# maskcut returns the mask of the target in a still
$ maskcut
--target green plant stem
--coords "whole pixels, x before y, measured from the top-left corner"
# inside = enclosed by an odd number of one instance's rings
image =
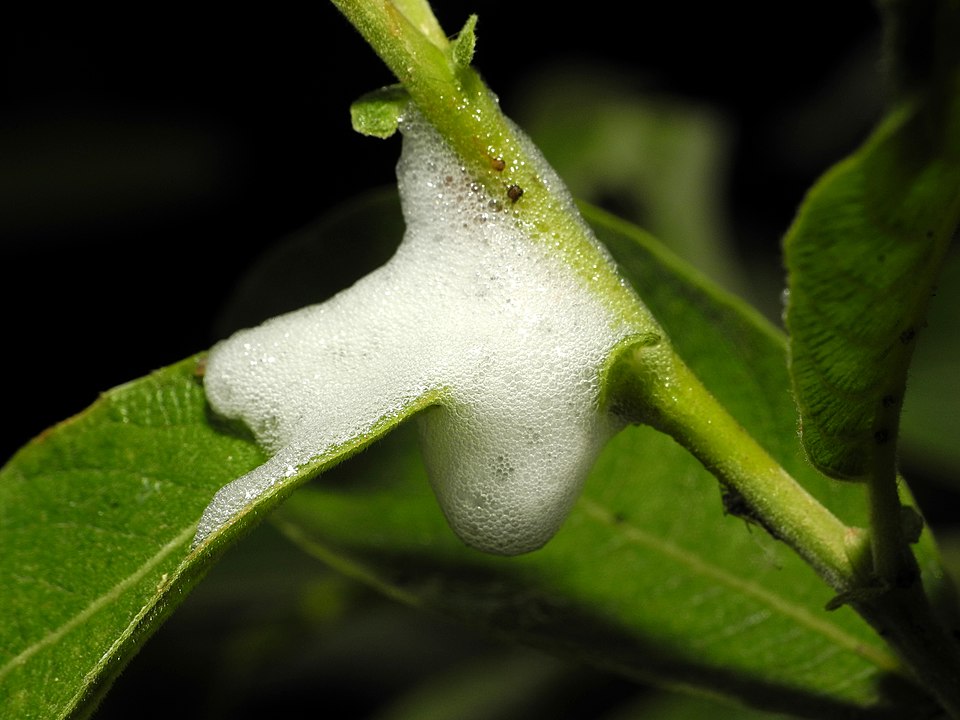
[[[426,0],[393,0],[392,4],[407,21],[425,38],[441,50],[445,50],[449,43],[446,35],[436,18],[430,5]]]
[[[869,509],[871,551],[874,581],[879,585],[875,594],[866,593],[862,601],[851,602],[858,613],[870,622],[913,670],[918,679],[930,689],[942,706],[953,718],[960,718],[960,647],[938,621],[920,580],[920,570],[904,534],[902,505],[897,485],[895,442],[887,442],[876,447],[872,457],[872,474],[865,480]]]
[[[671,436],[693,454],[731,492],[744,502],[749,517],[801,555],[837,593],[848,591],[856,581],[856,574],[846,551],[844,540],[849,529],[790,476],[723,407],[663,339],[657,342],[639,343],[623,349],[613,363],[606,378],[610,394],[607,401],[614,410],[631,421],[647,424]]]
[[[558,256],[615,309],[616,313],[636,327],[656,328],[656,322],[601,254],[572,202],[558,196],[541,175],[541,163],[531,156],[528,145],[504,115],[497,100],[473,68],[457,62],[442,30],[432,29],[426,35],[418,28],[435,23],[425,20],[430,6],[422,0],[332,0],[401,82],[414,104],[464,162],[471,174],[503,208],[511,212],[533,241]]]
[[[895,443],[890,442],[876,448],[872,459],[873,471],[865,481],[869,508],[870,538],[874,573],[885,587],[899,587],[908,586],[917,580],[920,572],[903,534],[902,507],[897,487]]]

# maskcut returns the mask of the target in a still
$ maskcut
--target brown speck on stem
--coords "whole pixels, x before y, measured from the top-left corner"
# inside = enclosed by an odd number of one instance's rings
[[[523,194],[523,189],[518,185],[515,184],[508,187],[507,194],[510,199],[513,203],[517,202]]]

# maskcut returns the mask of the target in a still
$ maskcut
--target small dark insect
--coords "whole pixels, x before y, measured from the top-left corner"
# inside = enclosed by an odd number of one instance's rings
[[[515,184],[508,187],[507,194],[510,199],[515,204],[523,194],[524,192],[522,188]]]
[[[907,344],[915,338],[916,332],[913,328],[909,328],[900,333],[900,340],[903,344]]]
[[[744,497],[738,491],[721,484],[720,489],[724,514],[740,518],[747,523],[747,526],[756,525],[763,529],[774,539],[780,539],[779,534],[764,521],[750,506]]]
[[[724,514],[742,518],[748,521],[753,521],[753,514],[747,502],[740,493],[722,484],[720,488]]]
[[[505,169],[506,165],[505,161],[500,158],[496,158],[491,161],[492,168],[497,172],[501,172]]]
[[[877,445],[881,445],[885,444],[889,439],[889,435],[888,430],[882,429],[874,433],[874,439]]]
[[[894,406],[897,402],[897,398],[893,395],[887,395],[882,398],[882,403],[883,407],[888,408]]]

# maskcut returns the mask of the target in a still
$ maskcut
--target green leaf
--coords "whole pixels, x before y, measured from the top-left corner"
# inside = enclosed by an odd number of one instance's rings
[[[790,336],[790,358],[794,389],[800,411],[803,442],[812,462],[826,473],[839,478],[856,478],[867,474],[877,447],[896,441],[909,363],[946,252],[960,217],[960,85],[955,81],[947,103],[915,101],[891,115],[859,151],[833,168],[812,188],[785,240],[789,296],[786,321]]]
[[[464,68],[469,67],[473,59],[476,45],[476,39],[475,30],[477,22],[477,15],[474,14],[469,16],[466,22],[457,37],[451,44],[451,52],[455,65],[460,68]]]
[[[219,427],[209,416],[200,380],[202,357],[195,357],[104,394],[90,409],[43,434],[18,452],[0,472],[0,593],[4,622],[0,624],[0,717],[39,718],[86,716],[129,658],[198,581],[224,548],[248,529],[298,483],[345,458],[400,422],[404,417],[388,419],[366,436],[319,458],[299,476],[259,498],[237,520],[192,552],[190,548],[199,516],[218,488],[263,462],[263,453],[248,440]]]
[[[195,358],[105,394],[89,410],[46,432],[21,450],[0,472],[0,595],[4,600],[4,622],[0,624],[0,708],[4,717],[33,718],[60,717],[95,700],[105,677],[112,674],[142,639],[145,629],[166,612],[173,580],[180,591],[196,582],[202,563],[177,569],[188,550],[198,515],[213,492],[223,483],[261,461],[261,453],[247,442],[215,431],[206,420]]]
[[[401,428],[369,450],[291,497],[275,516],[287,536],[321,559],[403,601],[485,626],[498,634],[605,667],[635,678],[720,695],[731,701],[813,717],[920,717],[931,708],[928,701],[901,673],[882,641],[850,608],[824,611],[832,592],[789,550],[740,518],[725,515],[715,479],[672,440],[649,429],[633,427],[620,434],[603,453],[566,525],[542,551],[511,559],[484,555],[463,546],[448,529],[430,490],[411,428]],[[835,484],[808,466],[796,441],[783,338],[750,309],[709,287],[637,230],[593,210],[587,216],[691,366],[777,459],[847,523],[864,522],[860,486]],[[928,583],[937,589],[943,577],[927,532],[918,550]],[[370,206],[368,213],[397,212],[384,206]]]
[[[364,95],[351,104],[350,111],[353,129],[360,134],[385,139],[396,133],[401,115],[409,100],[409,96],[401,85],[391,85],[371,92]]]

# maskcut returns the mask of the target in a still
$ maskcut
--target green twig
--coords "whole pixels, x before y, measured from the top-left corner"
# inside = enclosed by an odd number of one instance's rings
[[[912,669],[920,682],[928,687],[951,717],[960,719],[960,646],[939,622],[922,585],[919,568],[904,531],[904,511],[899,494],[896,466],[896,443],[888,439],[875,447],[871,459],[872,472],[865,479],[869,509],[870,539],[874,592],[864,593],[860,601],[851,601],[852,606],[871,623]]]
[[[607,382],[610,406],[631,421],[644,423],[668,434],[687,449],[716,476],[726,490],[741,499],[751,519],[763,526],[770,534],[786,543],[805,559],[837,593],[847,592],[858,580],[847,552],[845,542],[849,529],[790,476],[722,406],[664,340],[637,343],[623,349],[615,359],[608,373]]]
[[[440,43],[437,31],[425,36],[418,29],[419,22],[405,14],[425,3],[421,0],[332,0],[402,83],[419,110],[451,146],[480,185],[514,214],[533,240],[550,248],[626,320],[635,326],[654,328],[657,324],[600,254],[574,205],[558,197],[540,175],[541,164],[531,156],[526,141],[504,115],[497,100],[473,68],[463,64],[462,57],[445,37]],[[471,18],[462,32],[471,34],[476,20]],[[425,12],[419,9],[416,16],[421,18]]]
[[[871,485],[871,555],[864,568],[848,542],[853,532],[802,487],[725,410],[662,339],[649,337],[623,349],[610,366],[606,379],[609,405],[634,422],[644,422],[672,436],[716,476],[726,490],[741,499],[749,517],[800,555],[838,594],[839,604],[849,604],[876,629],[916,677],[934,695],[951,717],[960,718],[960,649],[938,621],[920,582],[915,560],[905,544],[895,475]]]
[[[888,442],[876,448],[872,458],[873,471],[865,480],[869,510],[870,537],[874,574],[883,587],[909,587],[919,578],[919,569],[903,533],[903,513],[897,486],[895,442]]]

